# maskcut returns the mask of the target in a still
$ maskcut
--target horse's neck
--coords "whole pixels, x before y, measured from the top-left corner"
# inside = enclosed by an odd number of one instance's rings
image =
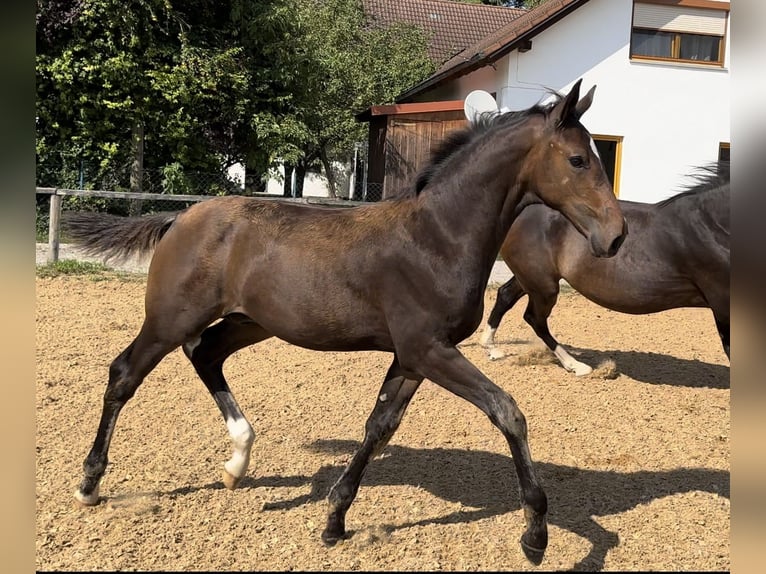
[[[451,234],[454,240],[477,258],[483,256],[488,260],[494,260],[517,212],[517,208],[525,193],[519,178],[523,161],[531,148],[531,144],[521,147],[518,142],[530,139],[522,137],[515,138],[515,148],[509,149],[508,143],[511,137],[506,131],[499,131],[474,144],[472,149],[462,150],[460,156],[453,158],[456,166],[445,165],[432,183],[433,189],[425,189],[421,197],[423,208],[431,213],[437,221],[443,222],[444,231]]]

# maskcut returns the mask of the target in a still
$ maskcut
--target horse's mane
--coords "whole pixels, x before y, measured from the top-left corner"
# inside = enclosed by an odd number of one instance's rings
[[[721,160],[720,161],[697,167],[689,176],[693,181],[686,186],[678,193],[657,203],[657,207],[661,208],[676,201],[681,198],[715,190],[728,186],[730,182],[730,162]]]
[[[433,179],[447,161],[451,157],[477,139],[491,131],[505,127],[517,125],[534,115],[548,115],[553,108],[563,97],[559,93],[551,92],[554,97],[552,101],[545,104],[539,104],[524,110],[507,112],[499,114],[492,112],[481,114],[474,123],[470,124],[466,127],[449,133],[432,152],[429,163],[420,170],[413,185],[403,187],[390,194],[387,199],[395,199],[419,195]]]

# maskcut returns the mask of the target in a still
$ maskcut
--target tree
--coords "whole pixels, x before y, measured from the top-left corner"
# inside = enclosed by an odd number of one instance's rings
[[[334,196],[337,191],[332,163],[336,160],[347,162],[353,152],[354,143],[364,139],[366,126],[355,121],[355,115],[372,105],[392,102],[400,92],[431,74],[435,66],[427,54],[427,38],[423,32],[410,25],[399,24],[383,28],[368,26],[360,0],[303,0],[299,3],[298,18],[300,26],[301,86],[296,86],[295,96],[296,114],[306,127],[302,156],[294,167],[304,169],[315,161],[320,162],[329,181],[330,195]]]
[[[37,134],[38,180],[42,185],[116,187],[126,186],[129,165],[136,181],[142,168],[171,171],[177,183],[185,170],[220,171],[237,162],[246,164],[246,192],[262,191],[268,171],[282,161],[303,173],[317,162],[324,166],[334,192],[332,162],[348,154],[354,142],[364,138],[364,125],[355,122],[354,115],[373,104],[389,102],[405,88],[427,76],[434,69],[426,54],[424,34],[401,25],[383,29],[367,27],[360,0],[178,0],[37,0]]]
[[[163,0],[135,0],[126,3],[113,0],[92,0],[73,3],[60,0],[39,0],[37,18],[37,100],[38,166],[42,178],[60,178],[84,165],[99,166],[90,183],[120,179],[120,171],[145,143],[148,167],[158,168],[177,162],[187,169],[218,171],[227,163],[250,160],[264,174],[271,154],[262,150],[270,144],[268,136],[253,129],[267,118],[280,115],[288,93],[281,86],[281,61],[272,55],[277,54],[291,18],[284,14],[287,0],[254,3],[243,0],[216,2],[201,0],[170,3]]]

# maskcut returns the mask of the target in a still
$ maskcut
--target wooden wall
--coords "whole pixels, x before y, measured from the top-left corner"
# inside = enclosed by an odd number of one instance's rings
[[[449,132],[463,127],[467,124],[463,110],[455,110],[382,116],[374,117],[370,123],[370,139],[368,173],[368,187],[370,183],[383,185],[383,199],[404,186],[412,185],[419,170],[429,162],[432,151],[444,138]]]

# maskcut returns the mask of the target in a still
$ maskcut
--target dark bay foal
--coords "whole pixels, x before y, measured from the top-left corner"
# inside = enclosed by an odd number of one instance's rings
[[[233,489],[246,473],[255,433],[237,403],[223,375],[223,362],[236,351],[272,336],[309,349],[332,351],[380,350],[394,355],[366,424],[363,443],[329,493],[329,512],[322,538],[329,545],[346,536],[345,518],[370,459],[383,449],[396,430],[409,403],[425,377],[481,409],[508,441],[517,473],[526,526],[520,542],[528,559],[539,564],[547,544],[547,498],[532,463],[525,418],[512,397],[478,370],[456,348],[482,321],[484,289],[501,244],[522,205],[542,201],[565,214],[585,237],[594,256],[613,256],[627,233],[620,209],[580,117],[591,105],[593,89],[580,101],[579,80],[568,94],[549,104],[485,118],[451,138],[433,160],[427,184],[410,197],[339,210],[243,197],[221,197],[199,203],[177,214],[122,219],[95,214],[71,214],[64,223],[73,240],[108,258],[154,250],[147,281],[144,322],[137,336],[111,364],[101,418],[76,497],[84,505],[98,504],[99,484],[108,463],[107,452],[119,413],[160,359],[180,345],[219,407],[234,445],[233,455],[224,465],[224,484]]]

